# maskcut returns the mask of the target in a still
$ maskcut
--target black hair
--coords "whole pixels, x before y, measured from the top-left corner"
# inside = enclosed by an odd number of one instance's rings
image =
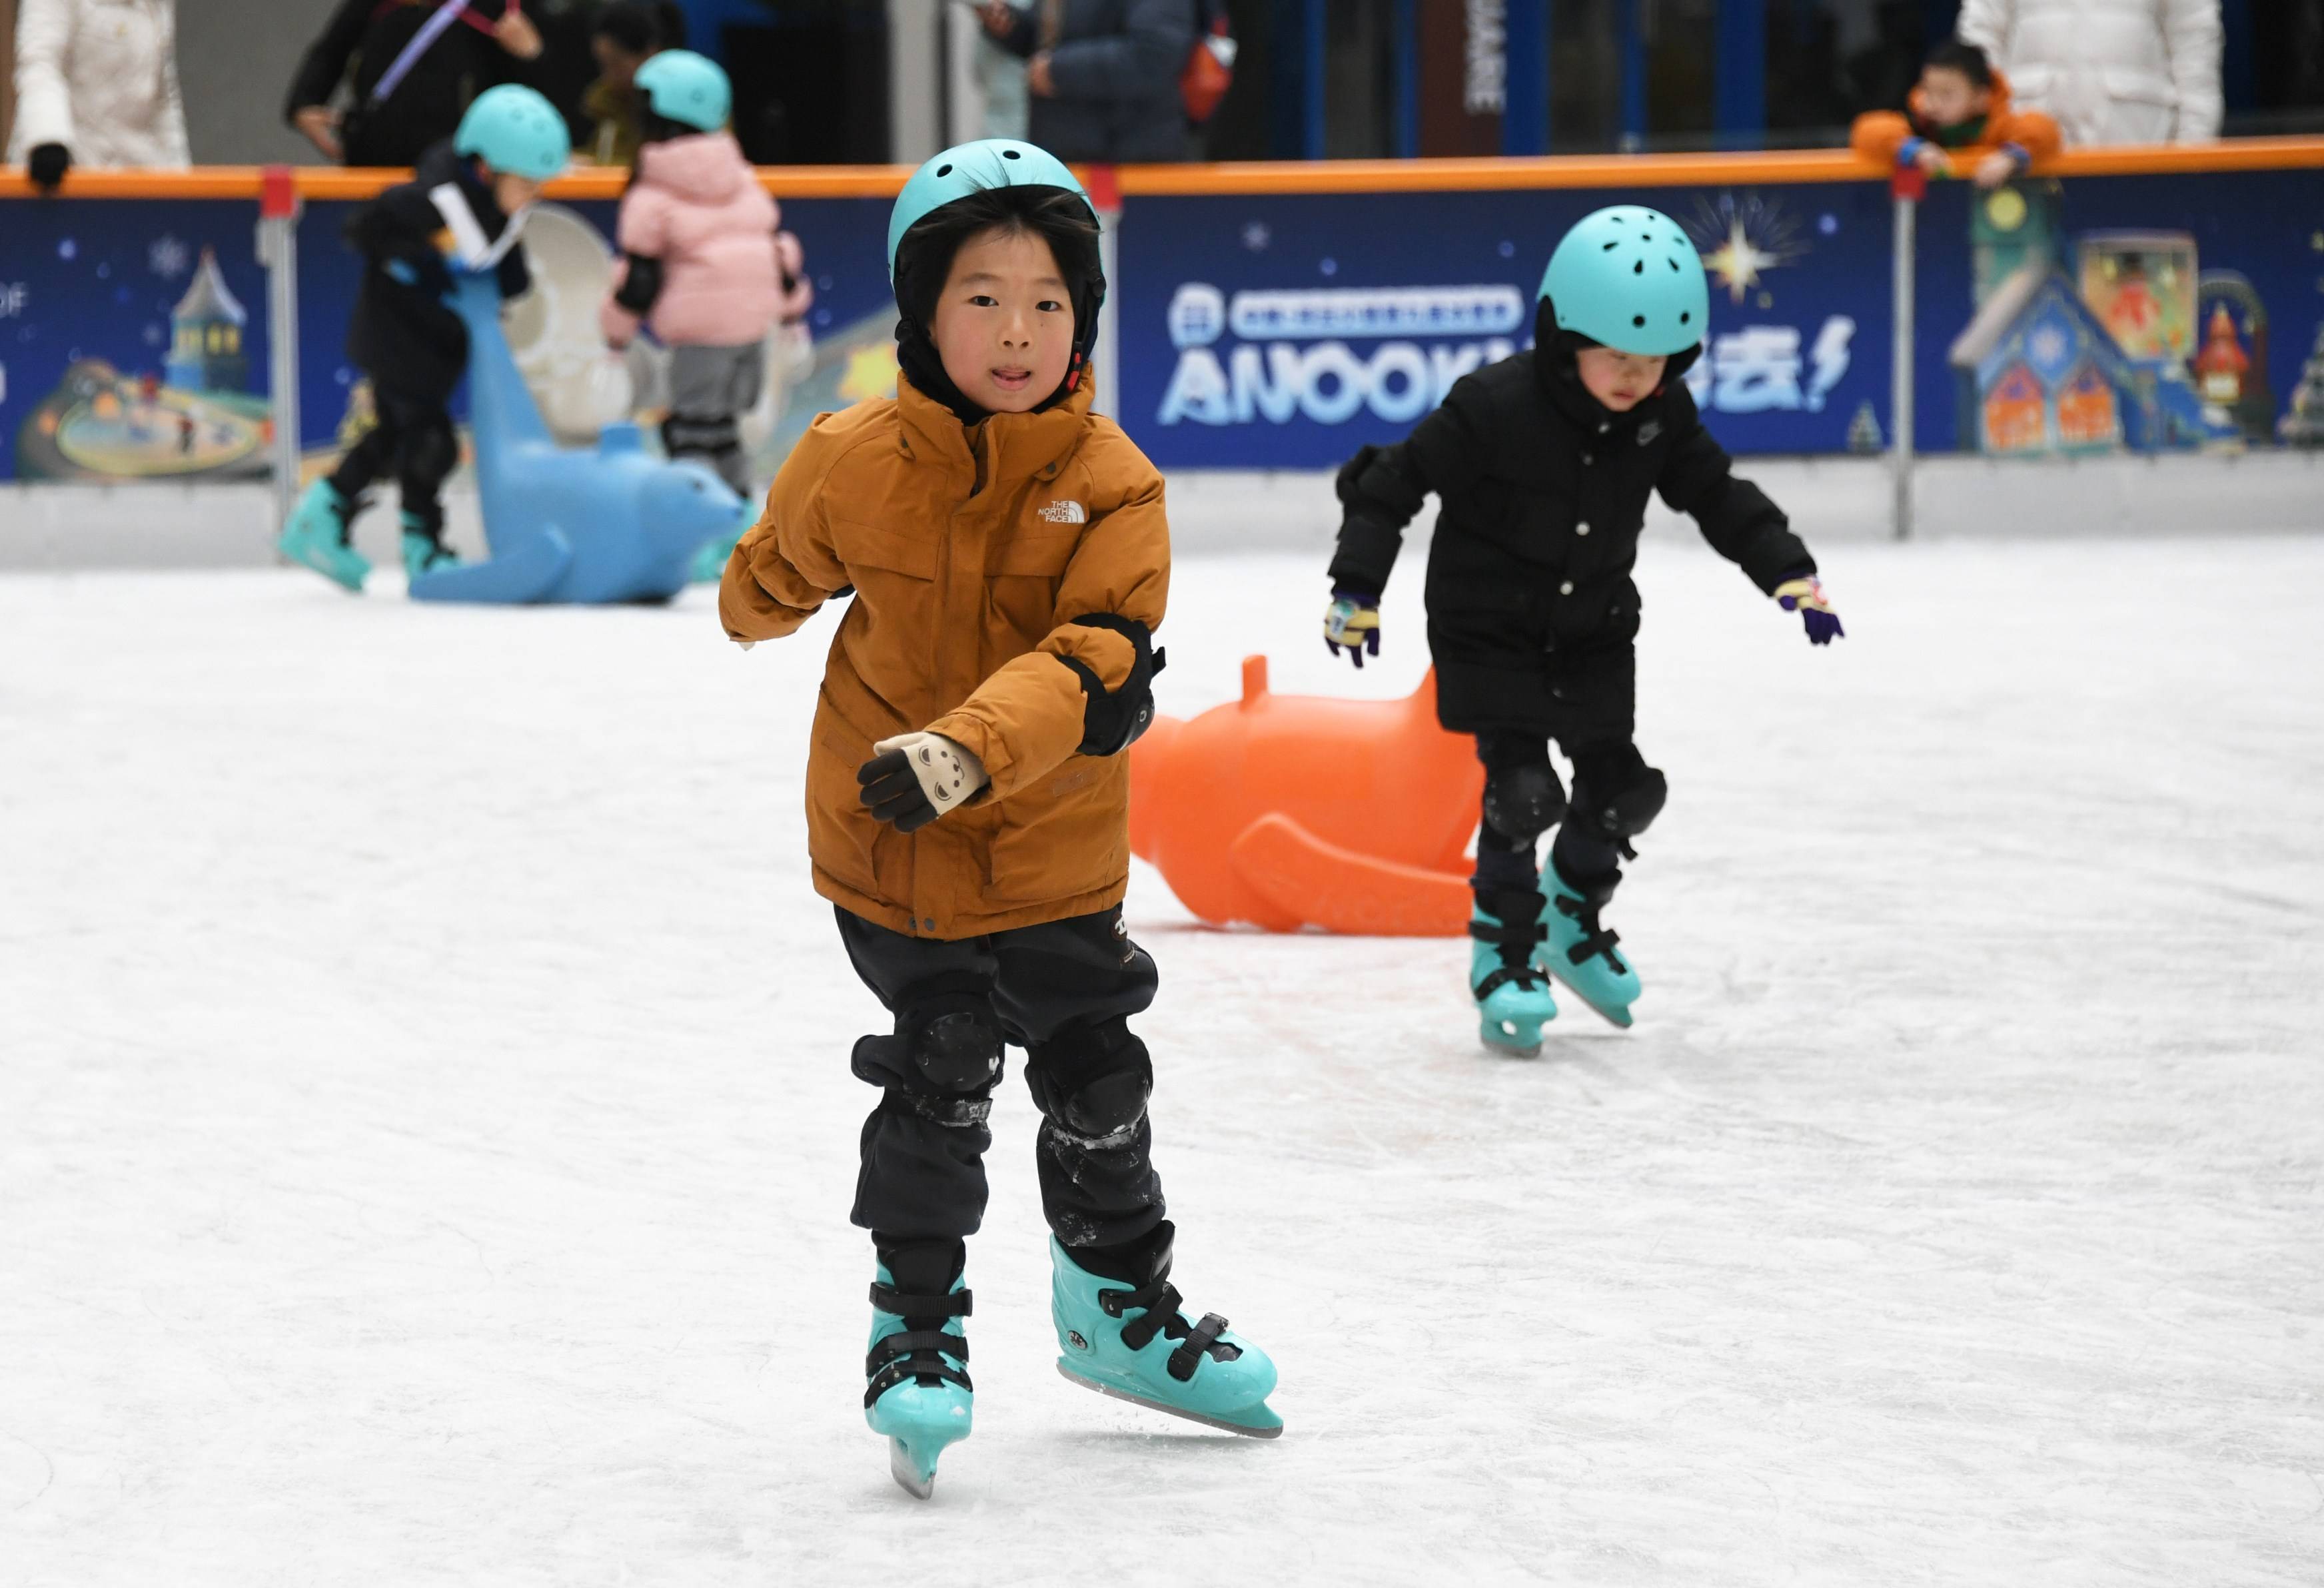
[[[1976,88],[1987,91],[1994,87],[1995,74],[1986,52],[1978,46],[1957,39],[1945,41],[1932,50],[1924,62],[1924,68],[1953,70],[1963,76]]]
[[[604,36],[632,55],[647,56],[662,50],[684,47],[687,32],[684,10],[671,0],[613,0],[599,10],[591,25],[592,37]]]
[[[899,243],[895,263],[895,294],[902,318],[898,329],[900,367],[915,387],[953,410],[967,425],[987,417],[948,380],[933,344],[932,330],[937,299],[959,251],[968,241],[990,232],[1033,235],[1047,244],[1065,284],[1074,317],[1074,355],[1063,385],[1040,406],[1049,408],[1076,389],[1095,336],[1098,315],[1106,294],[1098,224],[1085,197],[1065,188],[1028,185],[982,188],[942,206],[912,225]]]
[[[1085,327],[1104,291],[1099,227],[1086,200],[1077,194],[1052,187],[1010,186],[981,189],[937,208],[912,226],[899,242],[895,282],[899,305],[906,317],[925,326],[932,325],[936,301],[959,250],[972,239],[991,231],[1036,236],[1048,245],[1073,299],[1077,334]]]
[[[639,137],[641,143],[657,143],[679,138],[701,136],[704,132],[702,128],[659,115],[648,104],[641,106],[639,120]]]

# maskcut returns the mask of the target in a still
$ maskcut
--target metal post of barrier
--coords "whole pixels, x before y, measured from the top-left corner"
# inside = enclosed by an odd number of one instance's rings
[[[1124,206],[1115,168],[1108,164],[1088,170],[1088,189],[1101,223],[1101,264],[1109,290],[1100,312],[1098,332],[1093,350],[1096,386],[1093,405],[1098,412],[1119,418],[1118,304],[1120,299],[1119,232]]]
[[[1916,168],[1904,168],[1891,180],[1894,210],[1892,389],[1893,536],[1900,541],[1911,538],[1914,527],[1914,475],[1915,458],[1915,304],[1917,207],[1926,191],[1926,175]]]
[[[287,520],[300,491],[302,456],[300,414],[296,231],[300,204],[290,168],[270,166],[262,172],[260,211],[256,242],[259,261],[268,271],[268,318],[270,346],[270,403],[272,440],[272,470],[277,526]]]

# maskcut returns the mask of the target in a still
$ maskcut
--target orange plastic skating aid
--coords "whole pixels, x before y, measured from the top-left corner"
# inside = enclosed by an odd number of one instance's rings
[[[1310,924],[1352,935],[1465,935],[1471,906],[1466,846],[1476,829],[1484,776],[1471,739],[1445,731],[1437,723],[1433,671],[1411,697],[1390,702],[1270,694],[1265,656],[1244,660],[1242,700],[1185,721],[1159,717],[1131,749],[1130,841],[1133,851],[1156,866],[1189,911],[1211,923],[1248,922],[1281,932]]]

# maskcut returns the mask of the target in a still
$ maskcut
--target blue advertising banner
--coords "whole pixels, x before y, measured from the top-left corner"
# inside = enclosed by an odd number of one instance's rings
[[[1400,438],[1462,374],[1529,344],[1539,280],[1556,242],[1575,220],[1624,197],[1597,190],[1136,199],[1123,228],[1120,387],[1124,427],[1163,467],[1319,468],[1336,466],[1361,445]],[[1637,197],[1683,223],[1704,252],[1714,287],[1709,350],[1692,378],[1721,436],[1738,452],[1833,453],[1848,446],[1853,416],[1887,406],[1890,211],[1886,192],[1872,184],[1815,184],[1772,190],[1649,189]]]
[[[2324,445],[2324,183],[2313,170],[2260,170],[2163,176],[2089,177],[2015,185],[1987,194],[1954,182],[1933,187],[1920,216],[1915,346],[1916,435],[1923,448],[2007,454]]]
[[[1738,454],[1829,454],[1884,449],[1891,433],[1891,203],[1880,184],[1845,182],[1715,188],[1132,197],[1122,223],[1117,282],[1119,418],[1165,468],[1331,469],[1363,444],[1400,438],[1462,374],[1528,344],[1539,271],[1572,222],[1609,202],[1645,201],[1674,216],[1701,247],[1713,286],[1706,353],[1687,378],[1718,436]],[[1999,454],[2324,445],[2324,187],[2310,170],[2027,181],[1986,194],[1952,182],[1934,187],[1920,213],[1915,343],[1918,445]],[[239,200],[9,200],[0,234],[0,479],[264,478],[271,432],[265,275],[254,261],[255,204]],[[799,238],[816,296],[805,338],[770,351],[770,399],[746,434],[760,473],[770,472],[814,414],[893,390],[893,312],[884,268],[885,199],[789,201],[781,224]],[[653,419],[651,369],[606,353],[595,315],[613,262],[613,202],[543,205],[526,232],[538,290],[510,308],[510,341],[553,431],[581,439],[625,412]],[[312,204],[300,225],[300,441],[313,470],[366,421],[361,380],[342,352],[360,263],[341,240],[351,204]]]
[[[127,201],[66,198],[10,202],[0,225],[0,477],[30,480],[259,478],[268,473],[269,408],[264,271],[254,261],[256,205],[226,200]]]

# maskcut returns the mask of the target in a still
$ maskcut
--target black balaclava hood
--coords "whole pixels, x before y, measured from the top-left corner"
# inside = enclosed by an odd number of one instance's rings
[[[991,415],[962,393],[945,370],[931,334],[936,303],[954,259],[927,257],[927,241],[918,229],[925,217],[902,237],[898,249],[895,293],[901,317],[896,329],[899,367],[915,389],[950,410],[965,427],[975,427]],[[1043,412],[1065,400],[1088,376],[1088,354],[1095,339],[1098,317],[1106,295],[1106,283],[1101,274],[1071,289],[1075,326],[1073,359],[1061,386],[1031,411]]]
[[[1578,401],[1589,410],[1608,418],[1623,418],[1637,415],[1646,407],[1643,402],[1626,415],[1615,415],[1597,401],[1582,382],[1577,366],[1580,351],[1600,344],[1580,333],[1558,327],[1553,301],[1545,293],[1537,302],[1535,328],[1536,373],[1543,384],[1553,395]],[[1704,349],[1700,343],[1678,353],[1667,355],[1661,390],[1682,380],[1699,360]]]

